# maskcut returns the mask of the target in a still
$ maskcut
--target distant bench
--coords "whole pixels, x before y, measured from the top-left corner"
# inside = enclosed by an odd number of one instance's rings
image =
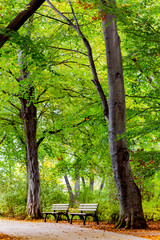
[[[73,213],[69,212],[68,214],[72,215],[71,216],[70,224],[72,224],[72,221],[74,216],[79,216],[81,220],[82,219],[83,221],[83,225],[85,225],[86,219],[88,216],[92,216],[95,220],[97,223],[97,225],[99,225],[99,221],[98,219],[97,212],[98,204],[80,204],[79,207],[78,211],[81,211],[78,213]]]
[[[62,215],[66,216],[68,220],[69,223],[69,218],[68,214],[69,204],[54,204],[52,206],[52,210],[54,211],[50,212],[43,212],[44,215],[45,213],[44,222],[46,222],[47,217],[49,214],[54,216],[56,220],[56,223],[58,223],[59,216]]]

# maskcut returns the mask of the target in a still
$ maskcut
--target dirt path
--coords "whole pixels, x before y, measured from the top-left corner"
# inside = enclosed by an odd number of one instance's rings
[[[18,221],[4,220],[0,220],[0,233],[5,233],[3,234],[11,235],[17,237],[19,236],[26,240],[85,240],[85,239],[89,240],[93,239],[108,240],[147,240],[147,238],[143,238],[121,234],[94,229],[88,228],[83,228],[80,226],[61,223],[54,223],[46,222],[48,223],[40,222],[32,222]]]

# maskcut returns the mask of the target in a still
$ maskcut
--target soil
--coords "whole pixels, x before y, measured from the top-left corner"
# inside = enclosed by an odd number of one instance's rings
[[[102,222],[98,225],[95,224],[97,223],[91,222],[86,222],[86,226],[83,226],[81,221],[76,221],[75,220],[74,225],[77,225],[83,229],[84,228],[88,228],[101,230],[106,231],[113,232],[121,234],[132,235],[132,236],[141,237],[154,240],[160,240],[160,221],[155,221],[157,222],[151,221],[147,222],[149,227],[149,229],[143,230],[144,229],[140,229],[132,230],[134,229],[129,230],[121,229],[115,229],[113,224]],[[7,240],[21,240],[25,238],[11,236],[0,233],[0,239]],[[68,224],[66,221],[62,221],[58,224],[64,223],[62,224],[66,224],[66,229]],[[42,220],[36,220],[34,221],[30,221],[33,222],[42,222]],[[48,222],[55,223],[55,221],[48,220]]]

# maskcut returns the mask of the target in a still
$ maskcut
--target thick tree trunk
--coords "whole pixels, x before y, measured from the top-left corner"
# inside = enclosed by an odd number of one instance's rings
[[[38,153],[38,147],[36,138],[37,132],[37,109],[33,102],[34,98],[34,86],[32,86],[32,80],[29,79],[29,75],[27,67],[24,63],[25,56],[23,56],[23,52],[22,51],[18,51],[18,58],[19,64],[21,68],[21,75],[19,79],[20,87],[21,85],[22,92],[25,96],[21,95],[21,91],[20,93],[21,109],[20,116],[23,122],[26,144],[26,154],[27,160],[26,164],[28,176],[28,185],[27,208],[27,213],[31,218],[36,219],[40,218],[42,217],[40,205],[40,178],[39,174]],[[23,81],[27,81],[27,87],[23,82]]]
[[[72,204],[76,203],[75,202],[73,193],[72,188],[69,182],[68,176],[66,174],[64,177],[65,181],[68,191],[69,195],[69,199],[71,203]]]
[[[32,102],[28,104],[27,100],[23,98],[20,98],[22,106],[21,107],[21,119],[23,120],[25,136],[26,140],[27,156],[27,161],[28,183],[28,189],[27,208],[27,212],[30,217],[35,219],[40,218],[42,217],[41,213],[40,202],[40,178],[39,174],[38,155],[38,149],[36,140],[37,122],[37,113],[36,108]]]
[[[105,40],[107,61],[108,76],[109,88],[109,142],[110,152],[114,177],[119,199],[120,207],[120,217],[118,222],[117,227],[134,228],[146,228],[147,226],[142,209],[141,196],[140,192],[133,179],[130,166],[129,159],[129,155],[125,138],[116,139],[126,133],[126,120],[125,97],[123,75],[121,52],[120,47],[120,39],[117,32],[117,28],[115,19],[116,17],[107,13],[107,5],[105,1],[101,1],[104,5],[102,12],[103,19],[102,19],[104,39]],[[115,3],[115,1],[110,1],[110,3]]]

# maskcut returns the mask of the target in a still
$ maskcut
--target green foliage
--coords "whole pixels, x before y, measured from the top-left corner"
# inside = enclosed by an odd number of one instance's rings
[[[146,196],[144,196],[143,206],[146,219],[156,221],[160,219],[160,172],[158,171],[157,171],[152,179],[152,182],[151,179],[146,187],[148,197]]]
[[[1,158],[0,173],[0,189],[1,193],[0,200],[0,215],[4,216],[17,217],[24,218],[26,215],[26,210],[27,190],[27,184],[26,173],[24,167],[15,160],[16,161],[11,161],[11,160],[4,157],[3,160]]]
[[[12,186],[13,187],[8,188],[2,195],[1,193],[0,202],[0,215],[3,216],[19,218],[25,218],[26,216],[26,196],[27,191],[24,191],[25,187],[26,186],[19,183],[21,182],[14,182]]]
[[[139,176],[139,177],[143,176],[143,180],[147,179],[148,178],[153,177],[155,173],[160,171],[159,166],[159,159],[160,153],[157,151],[144,151],[144,149],[138,149],[137,151],[133,152],[131,152],[131,163],[134,173],[135,178],[139,179],[138,178],[138,174]]]
[[[0,76],[1,80],[0,93],[0,133],[1,139],[6,136],[0,147],[1,154],[0,173],[0,215],[25,217],[25,209],[27,194],[27,185],[25,165],[26,161],[26,151],[23,125],[20,117],[21,107],[20,96],[28,100],[28,89],[32,86],[34,90],[33,98],[29,99],[36,105],[38,114],[37,123],[37,141],[43,139],[39,147],[39,161],[41,181],[41,194],[42,210],[49,210],[53,203],[69,202],[68,194],[65,190],[63,180],[64,174],[68,175],[73,189],[76,176],[84,177],[86,181],[86,186],[81,188],[78,202],[99,202],[98,212],[100,220],[116,220],[119,209],[117,196],[113,181],[108,145],[108,139],[107,124],[104,119],[100,100],[93,84],[86,51],[80,38],[75,31],[68,26],[51,8],[43,6],[34,14],[33,19],[25,24],[17,33],[12,33],[9,40],[1,50],[1,57]],[[108,10],[116,13],[122,48],[127,108],[127,140],[129,145],[134,178],[142,193],[144,204],[144,210],[147,218],[159,219],[159,151],[160,127],[159,123],[160,115],[160,91],[160,76],[159,72],[160,60],[159,8],[159,1],[118,0],[115,8],[108,6]],[[101,22],[102,17],[99,11],[98,0],[92,1],[75,1],[73,5],[77,19],[82,31],[87,38],[91,45],[99,79],[107,97],[108,93],[104,40],[102,35]],[[20,2],[11,0],[9,5],[7,0],[1,10],[0,32],[4,32],[4,28],[17,13],[23,8],[27,1]],[[18,82],[22,66],[19,64],[17,54],[19,50],[23,50],[23,67],[27,65],[28,78]],[[59,10],[66,13],[67,18],[71,16],[68,1],[55,1],[54,3]],[[88,183],[92,176],[98,184],[92,193]],[[101,180],[105,180],[105,187],[100,194],[99,187]]]

